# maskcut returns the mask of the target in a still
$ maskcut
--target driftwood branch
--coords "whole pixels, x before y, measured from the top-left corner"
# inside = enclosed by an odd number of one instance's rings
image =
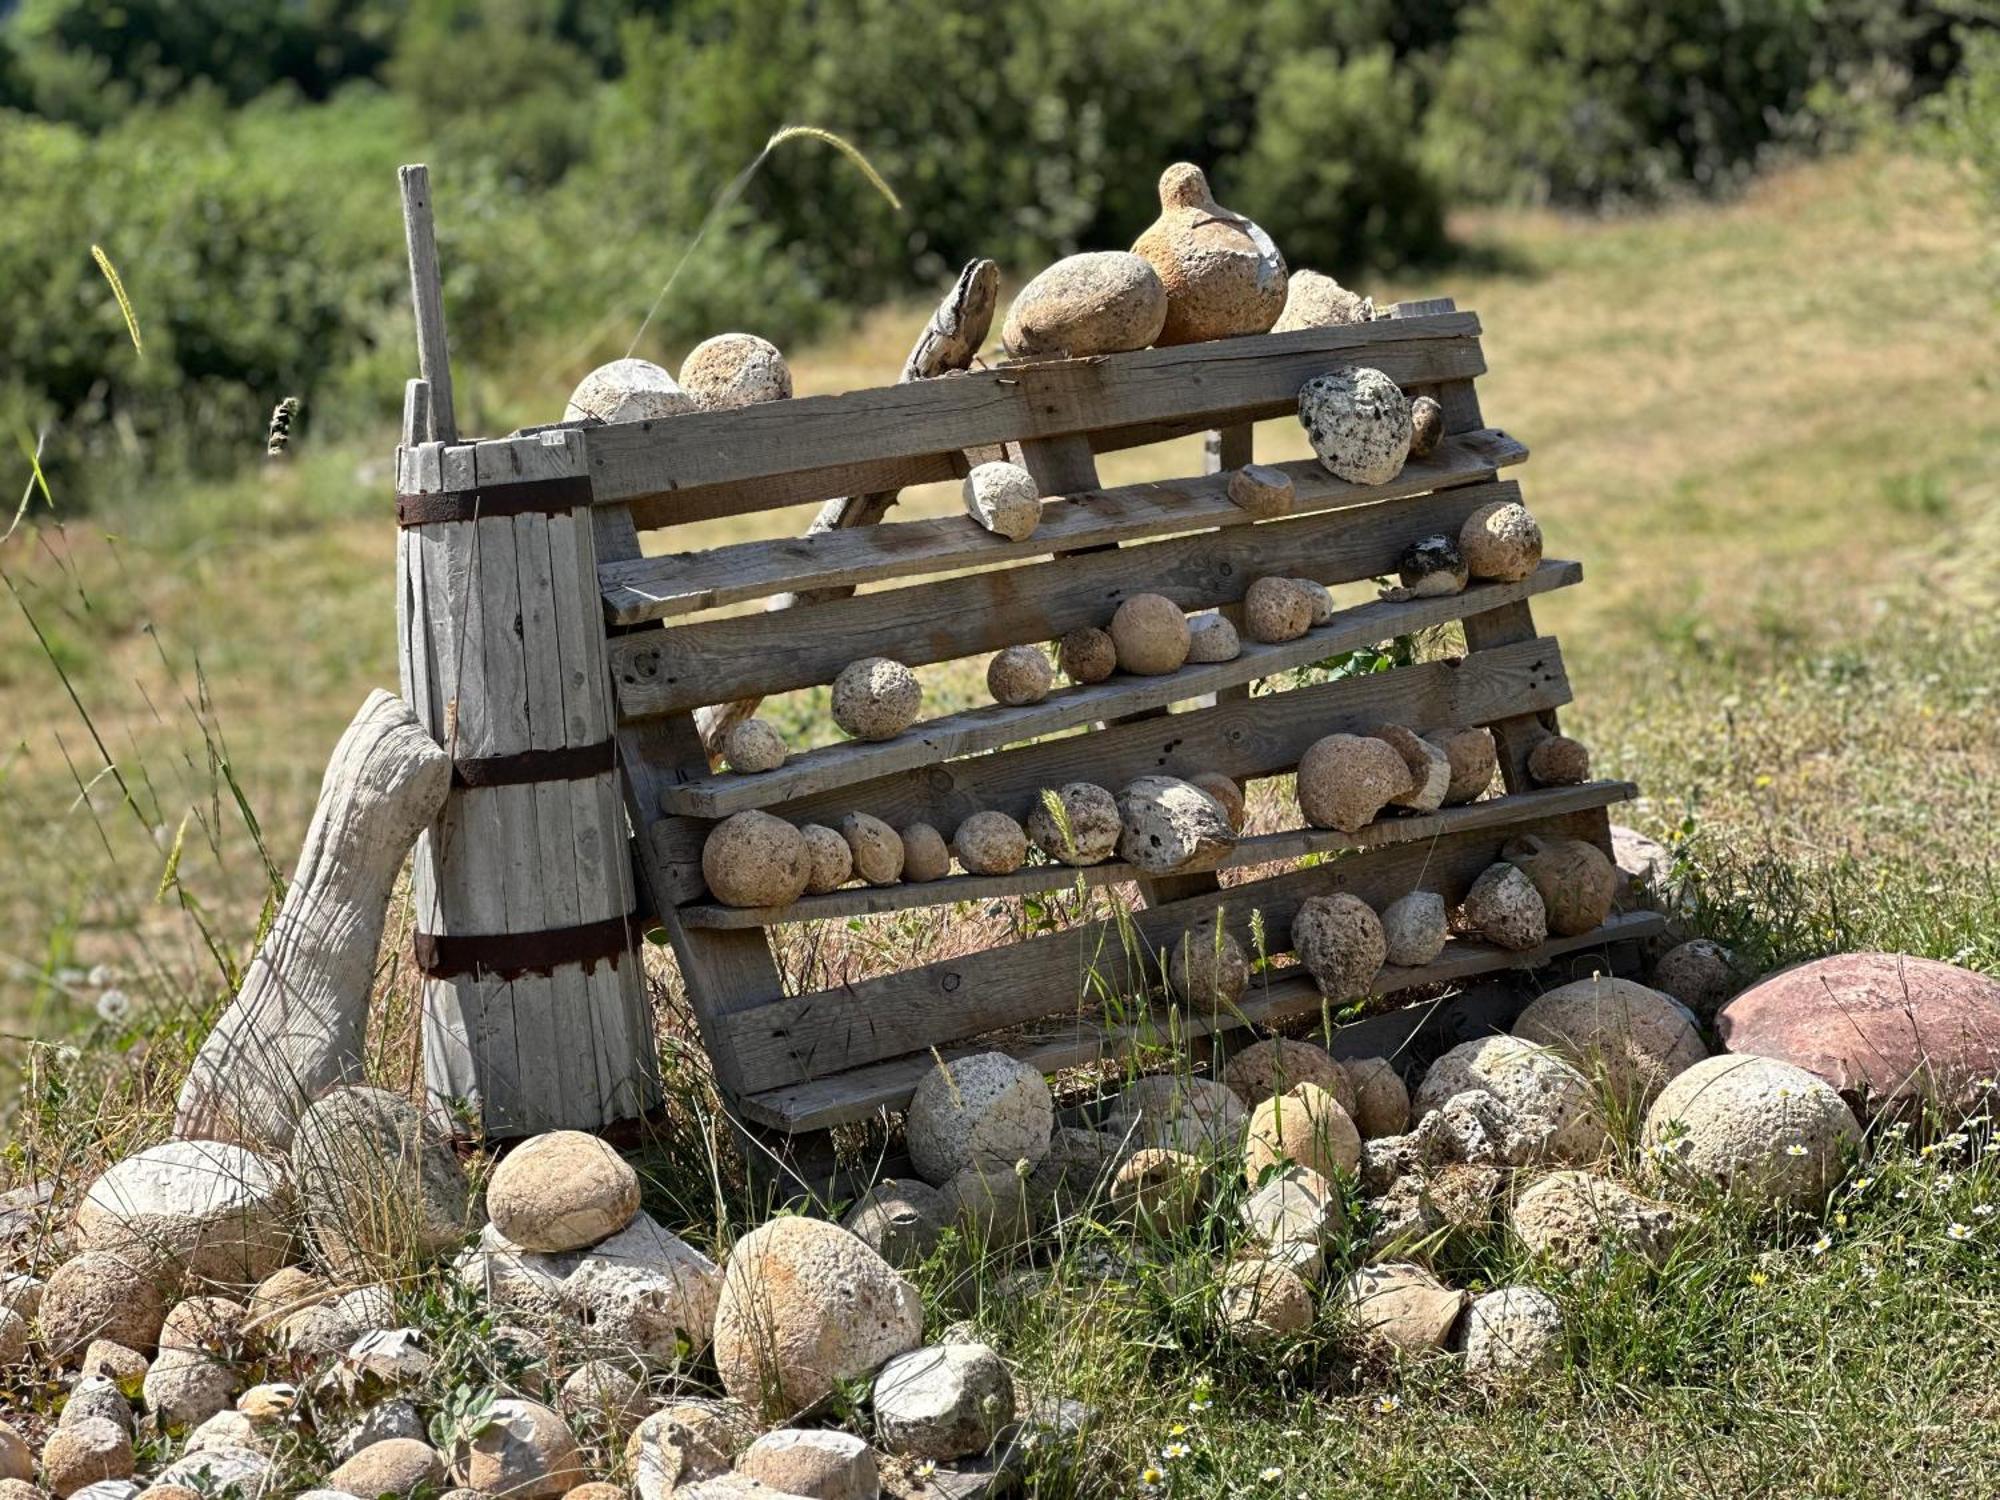
[[[968,369],[987,337],[997,305],[999,274],[996,262],[980,259],[968,263],[927,323],[901,369],[899,384],[936,378]],[[897,501],[900,491],[888,490],[828,500],[806,531],[808,536],[880,522]],[[699,709],[696,718],[702,742],[712,762],[719,758],[723,739],[733,727],[754,715],[761,699],[749,698]],[[769,611],[820,603],[852,595],[852,585],[776,595],[765,606]]]

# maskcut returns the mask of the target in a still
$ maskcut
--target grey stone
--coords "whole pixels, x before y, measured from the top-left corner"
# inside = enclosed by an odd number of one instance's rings
[[[1013,1380],[1003,1360],[986,1344],[968,1343],[928,1346],[891,1359],[876,1378],[873,1401],[877,1425],[887,1449],[911,1458],[945,1460],[985,1451],[1014,1416]]]

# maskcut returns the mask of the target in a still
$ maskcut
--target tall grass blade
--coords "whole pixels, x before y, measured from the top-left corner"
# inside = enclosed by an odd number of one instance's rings
[[[93,244],[91,248],[91,254],[110,287],[125,323],[135,349],[143,358],[144,352],[142,339],[135,312],[117,270],[101,247]]]

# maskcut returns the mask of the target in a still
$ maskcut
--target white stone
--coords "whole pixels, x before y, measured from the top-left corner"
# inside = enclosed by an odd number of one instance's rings
[[[641,358],[625,358],[604,364],[587,374],[570,395],[562,420],[575,421],[593,418],[609,423],[655,420],[698,410],[697,403],[664,368]]]
[[[1210,1080],[1164,1073],[1134,1081],[1117,1096],[1107,1114],[1104,1130],[1135,1147],[1179,1151],[1196,1156],[1233,1155],[1240,1147],[1249,1116],[1243,1104],[1227,1086]]]
[[[1380,917],[1385,943],[1385,960],[1388,964],[1407,967],[1419,967],[1433,962],[1443,950],[1448,936],[1448,912],[1442,896],[1430,891],[1412,891],[1383,908]]]
[[[961,499],[966,513],[987,531],[1014,541],[1024,540],[1034,532],[1042,515],[1039,486],[1026,469],[1012,463],[993,461],[974,466],[961,484]]]
[[[1465,1349],[1467,1372],[1473,1376],[1512,1381],[1560,1369],[1564,1354],[1564,1325],[1559,1307],[1547,1293],[1532,1287],[1512,1286],[1487,1293],[1473,1300],[1465,1318]]]
[[[1725,1054],[1703,1060],[1671,1080],[1653,1103],[1645,1119],[1641,1140],[1659,1170],[1670,1176],[1685,1175],[1719,1184],[1736,1197],[1765,1206],[1813,1209],[1821,1203],[1861,1139],[1856,1120],[1837,1092],[1822,1079],[1788,1063],[1760,1057]]]
[[[1004,1362],[991,1348],[979,1343],[955,1343],[918,1349],[889,1361],[875,1381],[872,1404],[884,1445],[892,1452],[916,1459],[947,1460],[985,1451],[1014,1415],[1013,1380]]]
[[[279,1477],[268,1457],[252,1449],[224,1447],[185,1456],[160,1471],[151,1482],[153,1486],[176,1485],[194,1489],[206,1497],[229,1497],[233,1500],[251,1500],[276,1490]]]
[[[1010,1168],[1023,1159],[1032,1167],[1047,1152],[1054,1124],[1052,1095],[1040,1070],[994,1051],[951,1060],[929,1070],[916,1088],[906,1118],[906,1133],[912,1164],[924,1179],[939,1187],[967,1167]]]
[[[1338,1192],[1319,1173],[1302,1166],[1288,1165],[1243,1200],[1238,1215],[1251,1239],[1273,1260],[1283,1263],[1308,1280],[1316,1279],[1322,1271],[1325,1250],[1346,1220]]]
[[[1520,1130],[1532,1140],[1534,1157],[1573,1163],[1591,1162],[1608,1150],[1609,1141],[1594,1091],[1586,1078],[1551,1049],[1513,1036],[1488,1036],[1461,1044],[1441,1056],[1425,1075],[1413,1102],[1419,1118],[1437,1109],[1455,1095],[1470,1090],[1491,1094],[1511,1111]]]
[[[875,1454],[866,1442],[849,1432],[830,1429],[783,1429],[762,1435],[737,1459],[738,1472],[784,1495],[795,1495],[815,1500],[876,1500],[882,1486]]]
[[[285,1172],[280,1163],[231,1143],[204,1141],[166,1141],[115,1164],[93,1183],[75,1212],[80,1248],[171,1260],[197,1279],[245,1285],[261,1280],[285,1264],[292,1239]]]
[[[1395,382],[1379,370],[1354,365],[1310,379],[1299,393],[1299,418],[1322,465],[1337,477],[1362,485],[1385,484],[1398,476],[1407,458],[1413,435],[1410,403]]]
[[[1224,809],[1208,794],[1178,778],[1157,775],[1141,777],[1124,788],[1117,798],[1122,828],[1118,849],[1120,857],[1149,875],[1167,875],[1211,868],[1235,848],[1238,837]]]

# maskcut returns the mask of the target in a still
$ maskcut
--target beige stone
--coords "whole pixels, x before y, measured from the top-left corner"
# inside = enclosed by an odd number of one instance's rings
[[[1300,1334],[1311,1326],[1313,1315],[1311,1291],[1305,1282],[1291,1267],[1263,1258],[1233,1261],[1223,1273],[1217,1316],[1224,1334],[1251,1348],[1262,1347]]]
[[[1017,294],[1003,326],[1002,345],[1015,358],[1069,357],[1078,358],[1147,348],[1160,334],[1167,318],[1167,294],[1151,263],[1137,254],[1112,251],[1071,255],[1044,269]]]
[[[1241,653],[1241,643],[1235,626],[1221,614],[1207,613],[1196,617],[1189,622],[1189,646],[1187,662],[1197,664],[1219,663],[1236,659]]]
[[[1206,793],[1222,808],[1233,830],[1241,832],[1245,824],[1246,804],[1244,793],[1238,783],[1219,772],[1210,771],[1196,774],[1186,778],[1189,784]]]
[[[773,725],[763,719],[751,718],[732,726],[724,737],[722,759],[729,770],[741,774],[762,774],[781,768],[788,756],[785,742]]]
[[[1044,789],[1031,809],[1026,824],[1026,835],[1043,854],[1061,863],[1080,867],[1100,863],[1114,855],[1123,826],[1116,800],[1108,790],[1095,784],[1074,782],[1057,789]]]
[[[42,1482],[56,1497],[67,1497],[84,1486],[108,1480],[128,1480],[136,1471],[132,1436],[116,1423],[102,1418],[90,1418],[69,1427],[60,1427],[47,1438],[42,1454]]]
[[[839,727],[854,738],[871,741],[893,739],[916,721],[922,702],[921,686],[908,666],[886,658],[874,657],[852,662],[837,675],[831,690],[831,712]]]
[[[1624,881],[1608,856],[1594,845],[1579,839],[1559,839],[1527,834],[1508,840],[1501,857],[1526,874],[1542,899],[1549,932],[1559,936],[1578,936],[1592,931],[1607,919]]]
[[[595,419],[609,424],[658,420],[699,410],[697,403],[661,366],[640,358],[625,358],[602,365],[585,376],[570,396],[562,417],[565,422]]]
[[[1345,1287],[1359,1331],[1402,1353],[1421,1354],[1444,1348],[1468,1299],[1464,1292],[1450,1289],[1424,1268],[1406,1262],[1365,1266],[1350,1277]]]
[[[884,886],[897,883],[903,875],[904,843],[902,836],[881,819],[866,813],[850,812],[841,819],[837,829],[849,845],[855,872],[870,886]]]
[[[1483,726],[1441,729],[1423,736],[1446,753],[1450,766],[1450,779],[1444,799],[1444,805],[1459,805],[1480,798],[1491,786],[1498,769],[1497,749],[1491,731]]]
[[[1268,644],[1284,643],[1305,635],[1312,626],[1313,599],[1294,579],[1263,576],[1253,581],[1246,592],[1243,603],[1244,632],[1253,641]]]
[[[608,1143],[583,1131],[563,1130],[536,1136],[509,1152],[494,1171],[487,1188],[487,1208],[494,1226],[517,1246],[541,1254],[585,1249],[627,1227],[640,1209],[640,1189],[635,1171]]]
[[[1186,619],[1179,605],[1159,594],[1138,594],[1124,601],[1115,612],[1108,631],[1116,649],[1117,666],[1137,675],[1161,675],[1177,671],[1186,661],[1190,640]]]
[[[1392,799],[1409,791],[1414,781],[1404,760],[1394,747],[1377,738],[1335,733],[1314,742],[1302,756],[1297,771],[1297,795],[1302,814],[1311,826],[1353,833],[1367,826]]]
[[[1154,1233],[1177,1234],[1197,1220],[1205,1209],[1208,1192],[1208,1175],[1200,1159],[1185,1152],[1161,1148],[1145,1148],[1132,1153],[1114,1174],[1110,1191],[1110,1204],[1114,1214]]]
[[[806,844],[809,868],[805,889],[806,894],[824,894],[837,889],[853,878],[853,856],[847,842],[836,830],[820,824],[807,824],[799,826],[799,831]]]
[[[1223,1082],[1249,1109],[1276,1095],[1287,1093],[1299,1083],[1311,1083],[1327,1092],[1351,1112],[1354,1098],[1349,1078],[1342,1064],[1333,1058],[1325,1048],[1309,1041],[1287,1038],[1270,1038],[1253,1043],[1232,1056],[1224,1070]]]
[[[1530,779],[1540,786],[1579,785],[1590,780],[1591,764],[1589,749],[1579,741],[1564,735],[1551,734],[1538,741],[1529,753],[1527,768]]]
[[[1579,1164],[1596,1160],[1608,1149],[1609,1139],[1595,1092],[1587,1078],[1551,1048],[1513,1036],[1488,1036],[1461,1043],[1438,1058],[1427,1072],[1412,1101],[1419,1119],[1438,1109],[1455,1096],[1468,1091],[1488,1094],[1507,1107],[1518,1129],[1532,1142],[1530,1157]]]
[[[987,531],[1013,541],[1023,541],[1037,529],[1041,516],[1040,487],[1027,470],[1010,462],[994,461],[975,465],[961,483],[961,501],[966,514]]]
[[[1226,494],[1230,501],[1245,512],[1261,520],[1290,514],[1296,502],[1295,484],[1288,472],[1274,466],[1251,464],[1231,472],[1226,484]]]
[[[1372,299],[1361,296],[1343,287],[1332,277],[1311,269],[1301,269],[1290,273],[1284,307],[1271,332],[1280,333],[1313,328],[1341,326],[1371,321],[1375,314]]]
[[[134,1262],[108,1252],[86,1251],[63,1264],[50,1276],[43,1293],[38,1320],[42,1343],[51,1360],[64,1367],[81,1356],[92,1343],[102,1337],[145,1354],[155,1349],[166,1309],[158,1267]]]
[[[1285,308],[1287,287],[1286,265],[1274,242],[1254,222],[1218,205],[1200,168],[1185,161],[1166,168],[1159,183],[1160,217],[1136,240],[1132,251],[1150,262],[1166,292],[1167,316],[1155,342],[1162,347],[1263,332],[1271,328]]]
[[[80,1247],[167,1264],[198,1280],[249,1286],[285,1264],[292,1242],[290,1193],[282,1163],[231,1143],[203,1140],[164,1142],[118,1162],[93,1183],[76,1209],[75,1221]]]
[[[1345,1060],[1343,1066],[1354,1090],[1355,1106],[1350,1112],[1363,1139],[1369,1140],[1401,1135],[1409,1125],[1410,1101],[1406,1085],[1401,1075],[1386,1058],[1371,1057]]]
[[[1078,685],[1090,685],[1107,679],[1118,668],[1117,647],[1109,633],[1095,627],[1080,627],[1065,633],[1058,645],[1058,664],[1062,672]]]
[[[366,1447],[335,1469],[327,1478],[325,1487],[369,1500],[386,1495],[409,1497],[424,1489],[434,1492],[444,1484],[445,1467],[440,1455],[426,1443],[406,1438],[391,1438]]]
[[[1331,1181],[1337,1174],[1354,1175],[1360,1163],[1360,1136],[1351,1118],[1333,1094],[1310,1083],[1300,1083],[1289,1092],[1262,1100],[1251,1112],[1243,1159],[1243,1176],[1254,1186],[1267,1169],[1280,1164],[1301,1165]]]
[[[1526,951],[1540,946],[1548,937],[1547,913],[1538,890],[1523,872],[1511,864],[1495,864],[1482,873],[1469,888],[1461,907],[1466,924],[1487,941],[1513,951]]]
[[[1390,804],[1422,812],[1434,811],[1443,805],[1451,784],[1451,761],[1445,751],[1403,725],[1381,724],[1370,729],[1367,736],[1386,743],[1401,756],[1412,780],[1409,789],[1391,798]]]
[[[1322,994],[1332,999],[1348,1000],[1370,993],[1386,957],[1386,942],[1380,919],[1366,903],[1347,892],[1307,897],[1294,916],[1290,940],[1301,965],[1312,975]]]
[[[1046,652],[1039,645],[1017,645],[1006,648],[995,655],[989,663],[986,677],[988,690],[995,702],[1005,706],[1027,706],[1045,699],[1053,686],[1054,672]]]
[[[1575,1063],[1585,1076],[1602,1083],[1617,1110],[1636,1119],[1669,1081],[1708,1056],[1692,1016],[1676,1000],[1633,981],[1598,975],[1556,988],[1533,1000],[1515,1020],[1515,1035],[1552,1047]]]
[[[1860,1129],[1847,1105],[1827,1082],[1791,1064],[1762,1057],[1725,1054],[1700,1061],[1668,1082],[1647,1112],[1641,1139],[1655,1168],[1670,1180],[1690,1179],[1718,1185],[1737,1198],[1761,1207],[1816,1211],[1860,1144]]]
[[[1579,1170],[1561,1170],[1540,1178],[1522,1191],[1511,1209],[1510,1226],[1528,1251],[1560,1269],[1578,1271],[1595,1266],[1605,1255],[1620,1252],[1636,1255],[1657,1268],[1664,1265],[1679,1230],[1675,1215],[1670,1207],[1641,1198],[1617,1182]]]
[[[1459,535],[1459,547],[1472,579],[1508,582],[1524,579],[1534,572],[1541,562],[1543,541],[1538,522],[1524,506],[1513,502],[1495,502],[1479,508],[1464,522]]]
[[[1444,417],[1441,405],[1433,398],[1427,395],[1414,398],[1411,403],[1412,436],[1409,453],[1410,458],[1420,459],[1429,457],[1437,448],[1445,435]]]
[[[1171,945],[1168,957],[1168,984],[1176,997],[1199,1012],[1231,1011],[1248,988],[1250,974],[1249,961],[1242,947],[1220,922],[1206,919],[1190,927]]]
[[[788,905],[804,893],[812,868],[805,838],[794,825],[762,811],[752,810],[731,815],[708,833],[702,852],[703,876],[716,901],[730,906],[757,907]]]
[[[999,1052],[984,1052],[943,1062],[928,1070],[918,1084],[906,1115],[905,1132],[913,1167],[928,1181],[941,1186],[968,1166],[1010,1169],[1024,1159],[1032,1166],[1048,1149],[1054,1122],[1054,1104],[1046,1081],[1039,1069]]]
[[[1122,826],[1118,847],[1120,857],[1148,875],[1168,875],[1215,867],[1234,850],[1239,839],[1222,807],[1205,793],[1178,778],[1154,775],[1139,778],[1120,791],[1117,801]]]
[[[679,385],[704,410],[730,410],[792,397],[793,379],[785,358],[775,345],[753,334],[734,332],[712,336],[691,349],[680,368]]]
[[[575,1439],[556,1412],[538,1402],[504,1397],[488,1406],[484,1427],[453,1453],[452,1474],[463,1485],[508,1500],[555,1500],[586,1480]]]
[[[951,867],[951,853],[942,835],[928,823],[918,822],[906,826],[899,832],[903,848],[902,878],[914,882],[928,882],[944,878],[949,875]]]

